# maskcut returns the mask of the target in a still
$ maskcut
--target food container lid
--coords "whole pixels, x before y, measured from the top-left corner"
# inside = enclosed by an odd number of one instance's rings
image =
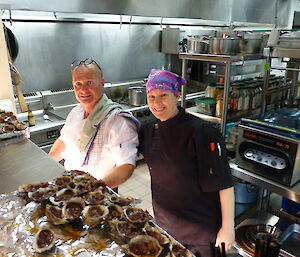
[[[203,98],[199,98],[195,99],[195,102],[198,103],[202,103],[210,105],[215,105],[216,103],[216,98],[209,97],[205,97]]]

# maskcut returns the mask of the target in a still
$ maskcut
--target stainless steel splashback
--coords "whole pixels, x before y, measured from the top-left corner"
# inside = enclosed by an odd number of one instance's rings
[[[122,81],[146,77],[152,68],[160,68],[164,65],[165,59],[165,55],[159,52],[160,40],[160,25],[154,25],[150,26],[142,25],[129,25],[101,24],[81,23],[61,22],[57,23],[43,22],[18,22],[14,21],[11,27],[6,21],[6,24],[14,33],[19,43],[19,54],[15,62],[15,64],[22,76],[24,81],[22,84],[23,93],[34,92],[53,89],[58,89],[71,87],[71,78],[70,65],[74,59],[83,59],[91,57],[101,66],[106,82]]]
[[[270,24],[274,24],[275,10],[275,0],[267,0],[263,1],[259,0],[173,0],[154,0],[150,1],[130,0],[63,0],[52,0],[50,5],[47,1],[31,0],[1,0],[0,9],[23,10],[27,10],[74,13],[84,13],[125,15],[165,17],[174,18],[187,18],[209,20],[232,22],[249,22]],[[283,0],[278,0],[279,14],[278,24],[286,26],[288,17],[287,8],[291,6],[291,1]]]

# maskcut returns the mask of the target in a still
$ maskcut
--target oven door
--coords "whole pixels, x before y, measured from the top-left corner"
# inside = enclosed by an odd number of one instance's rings
[[[47,153],[48,154],[49,153],[51,148],[53,144],[52,143],[50,144],[39,146],[40,148],[41,149]]]

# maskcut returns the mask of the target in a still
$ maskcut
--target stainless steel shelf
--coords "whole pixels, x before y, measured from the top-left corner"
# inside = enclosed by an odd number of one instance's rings
[[[300,182],[297,183],[291,187],[288,187],[280,184],[269,179],[263,177],[254,173],[241,168],[236,164],[235,165],[235,160],[231,160],[229,164],[231,168],[233,176],[258,186],[269,190],[275,193],[287,198],[293,201],[300,203]]]
[[[282,48],[278,47],[274,47],[272,53],[271,51],[270,57],[274,57],[283,58],[285,57],[295,59],[300,59],[300,49]]]
[[[191,107],[186,109],[187,112],[195,116],[208,121],[211,122],[221,124],[221,118],[216,117],[208,115],[201,113],[198,111],[198,107],[197,106],[195,107]]]
[[[251,60],[262,59],[263,57],[262,55],[258,54],[246,54],[230,55],[202,54],[201,54],[180,53],[179,54],[179,59],[193,60],[204,61],[210,61],[226,63],[227,62],[238,62],[234,65],[241,65],[243,61]]]

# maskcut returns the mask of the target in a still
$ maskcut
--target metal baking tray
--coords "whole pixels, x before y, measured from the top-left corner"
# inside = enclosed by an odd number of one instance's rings
[[[12,137],[17,137],[25,135],[28,139],[30,134],[29,132],[29,128],[27,127],[26,129],[20,130],[14,130],[16,131],[6,133],[0,134],[0,140],[5,139],[14,138]]]
[[[299,248],[300,242],[300,225],[298,224],[292,224],[286,229],[280,237],[279,240],[279,242],[281,246],[281,254],[287,254],[282,256],[296,257],[299,257],[300,255],[300,246]]]

